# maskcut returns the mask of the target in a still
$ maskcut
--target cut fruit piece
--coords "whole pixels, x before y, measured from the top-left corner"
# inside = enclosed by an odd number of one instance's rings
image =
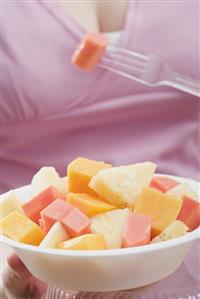
[[[64,242],[59,243],[57,248],[61,249],[70,250],[97,250],[106,249],[106,244],[103,236],[102,235],[94,234],[86,234],[69,240]]]
[[[127,247],[131,247],[145,245],[149,243],[151,238],[151,217],[139,214],[134,213],[130,213],[127,219],[123,229],[122,240],[122,247],[126,248]]]
[[[47,231],[45,227],[45,226],[44,222],[42,218],[40,218],[39,221],[39,225],[42,230],[46,233]]]
[[[169,240],[172,239],[174,239],[181,236],[185,235],[189,229],[183,222],[177,220],[173,222],[170,225],[162,231],[161,234],[154,238],[151,242],[152,243],[156,243]]]
[[[154,237],[161,233],[164,229],[174,221],[175,221],[181,209],[182,203],[183,203],[182,199],[172,196],[170,196],[150,188],[145,188],[139,197],[133,212],[145,215],[150,216],[152,220],[152,237]]]
[[[26,215],[32,220],[38,224],[39,224],[39,220],[41,216],[40,217],[40,212],[43,210],[50,204],[57,199],[63,200],[64,202],[65,198],[55,187],[51,186],[50,186],[32,198],[27,202],[23,205],[23,209]]]
[[[130,212],[130,210],[126,208],[127,209],[120,209],[100,214],[92,218],[92,223],[90,229],[92,233],[100,234],[103,235],[108,249],[116,249],[121,248],[122,244],[122,233],[124,225]]]
[[[156,168],[155,164],[151,162],[144,162],[131,165],[116,167],[99,171],[90,181],[89,186],[105,199],[112,204],[122,208],[126,206],[130,207],[134,206],[137,199],[143,188],[149,186]]]
[[[17,197],[16,193],[12,190],[5,194],[5,196],[1,196],[0,201],[1,201],[0,208],[0,220],[6,216],[13,211],[16,210],[21,213],[24,214],[24,212],[22,208],[22,205],[19,198]]]
[[[88,185],[92,177],[98,173],[98,171],[106,168],[110,168],[111,166],[110,164],[106,164],[103,162],[90,160],[83,158],[77,158],[77,159],[71,162],[68,166],[68,171],[67,169],[68,177],[69,192],[90,194],[92,196],[96,197],[98,196],[93,190],[88,187]]]
[[[66,180],[65,180],[59,176],[59,175],[54,167],[42,167],[33,177],[31,184],[32,197],[33,196],[34,196],[50,186],[54,186],[63,196],[66,196],[67,192],[67,177]]]
[[[73,209],[73,206],[70,205],[63,201],[59,199],[57,199],[54,201],[43,210],[41,211],[42,225],[46,233],[48,232],[55,222],[60,221],[66,217],[69,212]]]
[[[199,226],[200,226],[200,203],[187,196],[183,196],[183,204],[177,219],[183,222],[189,227],[191,231],[195,229]]]
[[[88,33],[84,38],[81,43],[73,54],[71,62],[75,65],[83,70],[84,70],[88,71],[93,69],[96,65],[102,56],[106,48],[107,44],[107,38],[104,34],[98,33]]]
[[[61,223],[71,238],[72,237],[76,237],[90,232],[90,226],[91,222],[89,218],[77,208],[73,207],[67,215],[67,216],[62,219],[61,222]]]
[[[178,185],[166,192],[166,194],[175,196],[179,197],[183,197],[184,195],[196,200],[199,201],[198,195],[197,194],[188,184],[184,183],[181,183]]]
[[[28,244],[35,245],[39,245],[42,240],[44,237],[44,233],[39,226],[29,219],[29,218],[22,214],[17,211],[13,211],[8,215],[4,218],[3,218],[1,223],[2,229],[3,234],[16,241]]]
[[[67,198],[67,202],[72,205],[76,207],[82,211],[83,213],[89,217],[93,216],[97,214],[102,213],[116,209],[116,207],[106,202],[95,198],[87,194],[75,193],[69,193]]]
[[[65,241],[69,239],[69,237],[67,233],[60,223],[58,222],[56,222],[51,228],[45,237],[40,244],[39,247],[50,248],[56,248],[59,243]]]
[[[171,189],[180,184],[180,183],[173,179],[169,177],[165,176],[154,176],[151,182],[150,186],[155,188],[156,189],[157,189],[164,193]]]

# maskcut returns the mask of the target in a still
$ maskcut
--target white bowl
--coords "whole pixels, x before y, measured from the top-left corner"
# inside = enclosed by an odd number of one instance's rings
[[[160,243],[132,248],[109,250],[87,251],[70,251],[51,249],[46,249],[20,243],[12,240],[2,235],[1,241],[7,245],[11,246],[27,267],[35,276],[53,286],[75,290],[89,291],[93,292],[104,291],[115,291],[136,288],[147,285],[162,279],[174,272],[180,266],[187,254],[194,240],[200,238],[200,232],[199,228],[182,237],[172,240]],[[17,193],[23,201],[27,201],[31,187],[27,186],[16,190]],[[195,191],[199,192],[200,184],[192,180],[172,176],[179,181],[188,183]]]

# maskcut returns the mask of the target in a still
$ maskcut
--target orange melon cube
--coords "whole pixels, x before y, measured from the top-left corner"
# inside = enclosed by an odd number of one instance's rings
[[[83,70],[84,70],[88,71],[93,69],[96,65],[102,56],[106,48],[107,44],[107,38],[104,34],[98,33],[88,33],[84,38],[81,43],[73,54],[71,62],[75,65]]]
[[[40,224],[43,229],[45,232],[46,233],[48,232],[55,222],[59,221],[59,222],[66,217],[69,212],[73,209],[73,206],[70,205],[62,200],[58,199],[57,199],[54,201],[43,210],[41,211],[41,215],[42,221],[40,221]]]
[[[65,200],[65,198],[55,187],[51,186],[50,186],[32,198],[22,206],[24,211],[28,218],[30,218],[30,219],[38,224],[39,224],[40,214],[40,212],[44,209],[55,200],[58,199]]]
[[[39,245],[41,241],[42,241],[44,237],[44,233],[38,225],[34,222],[29,219],[29,218],[22,214],[17,211],[13,211],[3,219],[1,223],[2,229],[3,234],[7,235],[10,238],[15,240],[16,241],[32,245]]]
[[[68,241],[60,242],[57,247],[57,248],[61,249],[70,250],[102,250],[107,249],[105,241],[103,236],[98,234],[86,234],[69,240]]]
[[[67,202],[72,205],[76,207],[89,217],[93,216],[97,214],[109,211],[116,209],[116,207],[107,202],[103,201],[104,200],[97,199],[87,194],[77,193],[72,193],[72,192],[68,194],[67,198]]]
[[[159,190],[164,193],[173,188],[179,184],[180,184],[180,183],[169,177],[165,176],[154,176],[150,184],[150,186],[154,188]]]
[[[71,238],[72,237],[77,237],[83,234],[89,233],[90,231],[90,226],[91,222],[89,218],[78,209],[77,208],[73,208],[68,214],[66,217],[61,220],[61,223]]]
[[[183,203],[182,199],[164,194],[159,191],[149,188],[145,188],[140,195],[135,205],[134,212],[145,215],[150,216],[152,220],[152,237],[154,237],[161,233],[162,231],[174,221],[175,221],[181,209]]]
[[[191,231],[197,228],[200,224],[200,203],[193,199],[188,196],[183,196],[183,204],[177,219],[181,221],[188,226]]]
[[[144,245],[149,243],[151,238],[151,217],[139,214],[131,213],[130,213],[127,219],[123,229],[122,238],[122,247],[126,248],[127,247],[131,247]]]
[[[73,161],[68,165],[67,173],[68,177],[68,184],[69,192],[90,194],[91,196],[98,197],[97,193],[90,188],[89,189],[88,185],[92,177],[97,174],[98,171],[103,169],[112,167],[112,165],[104,163],[105,162],[91,160],[84,158],[80,157]]]

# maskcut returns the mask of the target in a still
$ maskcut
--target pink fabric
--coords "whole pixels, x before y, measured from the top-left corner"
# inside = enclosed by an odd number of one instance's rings
[[[34,1],[2,1],[2,30],[1,35],[2,57],[2,76],[0,81],[2,94],[0,106],[1,112],[1,192],[29,183],[33,175],[41,166],[48,165],[55,166],[61,175],[65,175],[67,163],[78,156],[107,161],[117,165],[150,160],[158,164],[158,171],[198,179],[198,115],[199,103],[197,98],[169,88],[160,88],[152,89],[97,67],[93,72],[84,73],[73,67],[69,61],[77,44],[86,32],[53,1],[32,0]],[[161,55],[174,70],[194,78],[198,78],[198,1],[136,1],[129,1],[129,7],[120,44],[130,49],[141,49]]]
[[[162,88],[152,89],[106,71],[98,67],[90,73],[82,73],[70,64],[70,58],[77,44],[86,32],[71,19],[53,2],[40,0],[24,1],[11,1],[2,1],[1,26],[1,52],[2,74],[0,81],[1,93],[0,109],[1,113],[1,158],[1,192],[29,183],[33,175],[41,166],[48,165],[55,166],[61,175],[66,175],[66,164],[79,155],[107,161],[117,165],[148,160],[155,161],[159,166],[158,171],[198,179],[198,135],[199,125],[198,121],[199,103],[196,98],[170,88]],[[129,7],[123,33],[120,44],[130,49],[141,49],[161,55],[174,70],[194,78],[199,78],[198,67],[198,1],[156,1],[129,0]],[[143,298],[151,298],[156,291],[167,291],[165,298],[177,299],[178,290],[190,289],[188,295],[198,294],[195,286],[199,285],[199,269],[197,259],[199,244],[196,242],[186,260],[179,270],[168,278],[148,288]]]

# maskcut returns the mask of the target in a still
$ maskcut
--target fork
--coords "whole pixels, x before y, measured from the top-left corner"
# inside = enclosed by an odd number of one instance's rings
[[[176,73],[172,70],[169,67],[159,56],[152,54],[144,53],[146,54],[131,51],[119,46],[112,43],[110,43],[106,50],[108,55],[104,55],[101,59],[98,65],[106,69],[118,74],[134,80],[151,87],[165,86],[169,86],[198,97],[200,97],[200,82],[191,78],[189,78],[183,75]]]

